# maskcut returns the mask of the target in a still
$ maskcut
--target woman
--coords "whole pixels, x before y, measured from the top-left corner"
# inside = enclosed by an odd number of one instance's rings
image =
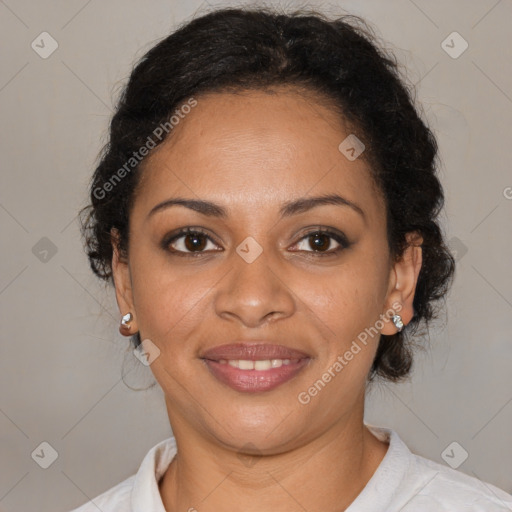
[[[409,374],[412,362],[410,340],[436,315],[436,303],[447,293],[455,267],[436,218],[443,204],[443,191],[435,172],[437,142],[414,108],[410,93],[400,79],[392,56],[380,49],[363,21],[349,16],[332,21],[313,13],[278,14],[269,10],[221,9],[193,20],[152,48],[134,69],[112,120],[109,140],[91,183],[91,204],[82,225],[92,269],[100,278],[113,281],[121,316],[120,332],[129,337],[163,389],[173,437],[158,444],[146,456],[137,473],[76,511],[299,511],[511,511],[512,497],[496,487],[411,453],[395,431],[363,423],[365,391],[375,378],[397,381]]]

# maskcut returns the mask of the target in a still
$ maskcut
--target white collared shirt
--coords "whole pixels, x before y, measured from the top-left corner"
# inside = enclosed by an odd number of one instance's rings
[[[394,430],[386,428],[367,425],[374,435],[383,441],[389,442],[389,449],[369,482],[345,512],[512,512],[512,496],[501,489],[443,465],[412,453]],[[170,464],[177,450],[175,440],[171,437],[159,443],[149,450],[137,473],[72,512],[172,512],[165,510],[159,492],[158,483]]]

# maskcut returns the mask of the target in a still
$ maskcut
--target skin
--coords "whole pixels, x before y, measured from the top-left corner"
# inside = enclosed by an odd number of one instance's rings
[[[113,274],[120,313],[132,312],[134,318],[125,336],[140,330],[141,340],[150,339],[161,352],[150,368],[164,392],[169,419],[179,450],[159,484],[165,510],[231,511],[343,510],[358,496],[381,462],[389,446],[373,437],[363,422],[366,381],[379,342],[376,335],[306,406],[297,399],[300,392],[307,391],[366,328],[373,325],[396,302],[405,325],[413,316],[412,301],[421,264],[421,239],[410,234],[410,245],[399,262],[391,261],[386,238],[385,204],[362,157],[350,162],[337,148],[350,132],[333,110],[291,89],[281,88],[270,94],[258,90],[241,94],[218,93],[197,97],[198,104],[161,144],[144,160],[142,179],[130,217],[129,260],[121,259],[114,239]],[[266,340],[302,350],[311,356],[309,364],[296,377],[271,391],[252,394],[238,392],[214,379],[199,356],[203,350],[237,340]],[[278,209],[292,199],[335,193],[361,206],[364,217],[348,206],[323,205],[281,220]],[[186,226],[204,228],[213,240],[203,239],[200,257],[175,255],[170,249],[187,251],[184,236],[165,249],[160,246],[166,234]],[[225,207],[227,218],[211,217],[178,205],[148,216],[155,204],[176,197],[208,200]],[[324,258],[317,253],[340,246],[333,238],[322,239],[320,252],[306,235],[319,226],[343,232],[352,245]],[[256,260],[248,264],[235,250],[250,235],[264,250]],[[387,320],[380,333],[393,335],[397,328]]]

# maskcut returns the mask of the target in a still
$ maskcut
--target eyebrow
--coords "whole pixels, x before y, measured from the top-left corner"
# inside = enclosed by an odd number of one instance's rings
[[[323,205],[332,205],[349,207],[354,211],[361,215],[365,220],[365,214],[361,207],[349,200],[337,194],[301,198],[287,202],[281,207],[279,211],[281,218],[287,217],[306,212],[316,207]],[[226,219],[229,216],[227,210],[223,207],[210,201],[180,198],[167,199],[153,207],[149,213],[148,218],[158,212],[173,206],[182,206],[207,216]]]

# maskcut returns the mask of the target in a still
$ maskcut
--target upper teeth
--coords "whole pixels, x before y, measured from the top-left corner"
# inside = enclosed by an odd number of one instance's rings
[[[288,365],[292,362],[297,362],[299,359],[285,359],[259,360],[255,361],[249,360],[229,360],[222,359],[218,362],[224,364],[228,364],[236,368],[244,370],[268,370],[272,368],[277,368],[283,365]]]

